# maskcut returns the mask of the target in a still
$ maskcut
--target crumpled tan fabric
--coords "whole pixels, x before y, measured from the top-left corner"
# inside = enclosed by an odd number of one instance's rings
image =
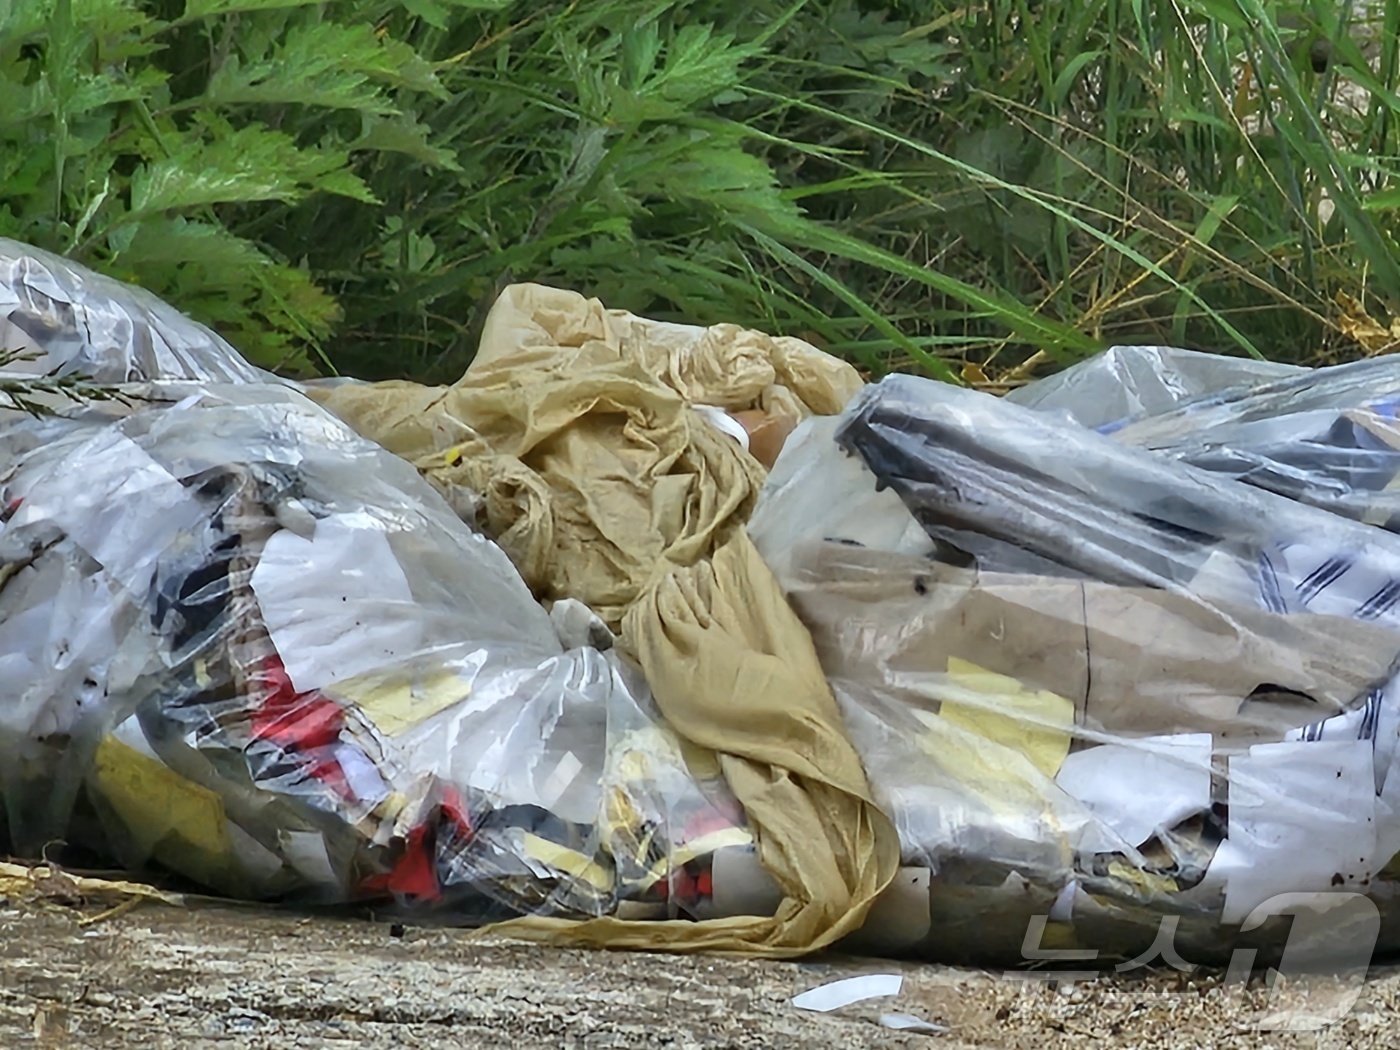
[[[754,828],[762,862],[786,895],[775,916],[714,919],[701,922],[633,922],[607,918],[580,923],[530,918],[503,924],[498,931],[566,943],[602,947],[793,956],[827,946],[858,929],[872,904],[893,879],[901,857],[894,827],[872,802],[864,770],[844,732],[841,717],[806,630],[785,601],[774,577],[742,530],[709,558],[689,568],[675,568],[628,611],[623,633],[644,668],[659,708],[679,737],[718,756],[721,769]]]
[[[783,413],[837,413],[862,384],[854,368],[796,339],[777,339],[732,325],[696,328],[639,319],[574,293],[535,285],[508,287],[487,318],[479,354],[462,380],[450,387],[430,388],[403,382],[312,388],[309,393],[359,431],[419,467],[451,498],[475,492],[483,499],[481,526],[502,544],[540,601],[572,597],[590,606],[615,630],[629,604],[669,566],[693,564],[745,523],[765,475],[761,466],[689,406],[698,402],[729,409],[769,408]]]
[[[599,946],[795,955],[823,946],[855,930],[898,868],[900,847],[893,827],[872,802],[861,761],[848,740],[809,636],[743,530],[767,473],[757,460],[693,409],[696,404],[797,416],[838,413],[862,384],[856,370],[798,340],[777,339],[732,325],[698,328],[643,320],[568,291],[524,284],[507,289],[488,316],[478,356],[460,382],[442,389],[407,383],[349,384],[307,391],[355,429],[416,465],[503,546],[541,601],[575,598],[594,609],[642,664],[663,714],[683,740],[715,755],[754,827],[762,860],[787,896],[774,916],[666,923],[606,919],[580,924],[534,919],[507,924],[518,933]]]
[[[809,414],[837,414],[863,384],[859,374],[849,365],[796,338],[771,336],[728,323],[705,328],[640,318],[625,311],[608,310],[597,300],[569,291],[533,284],[521,284],[506,288],[488,317],[472,372],[504,362],[509,366],[523,349],[554,349],[603,343],[620,358],[631,359],[690,402],[730,409],[758,408],[764,398],[805,409]]]
[[[405,383],[334,387],[322,402],[362,433],[418,466],[444,490],[465,489],[482,495],[484,520],[478,523],[503,546],[539,600],[546,602],[572,597],[588,605],[616,630],[628,605],[669,565],[691,565],[746,522],[765,474],[759,464],[692,410],[679,395],[644,372],[635,361],[618,359],[601,343],[565,350],[526,348],[511,363],[474,367],[458,385],[438,391]]]

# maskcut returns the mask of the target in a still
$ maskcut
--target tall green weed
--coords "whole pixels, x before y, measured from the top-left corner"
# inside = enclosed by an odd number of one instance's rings
[[[544,0],[0,0],[0,233],[58,250],[166,296],[272,367],[447,379],[462,371],[493,296],[510,280],[557,281],[632,310],[702,321],[734,320],[807,336],[873,370],[897,366],[976,381],[1013,382],[1044,361],[1069,361],[1111,341],[1166,341],[1302,361],[1389,348],[1389,319],[1400,307],[1397,251],[1400,0],[1379,0],[1370,28],[1332,2],[1076,0],[1072,3],[831,0]]]

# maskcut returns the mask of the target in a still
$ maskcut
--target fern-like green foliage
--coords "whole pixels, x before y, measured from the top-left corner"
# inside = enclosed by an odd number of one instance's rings
[[[1355,351],[1355,331],[1383,332],[1400,307],[1400,0],[1184,0],[1161,6],[1131,0],[999,1],[970,6],[948,0],[210,0],[0,0],[0,230],[146,286],[218,329],[263,366],[443,380],[461,374],[492,299],[509,280],[555,281],[639,312],[706,322],[730,320],[806,336],[872,369],[913,368],[947,378],[1024,377],[1023,361],[1068,361],[1113,341],[1165,341],[1308,361]]]
[[[294,371],[311,370],[343,311],[300,253],[265,235],[267,226],[307,199],[329,194],[374,209],[377,196],[355,170],[358,159],[381,151],[413,155],[416,163],[451,164],[450,152],[432,146],[408,109],[419,99],[441,102],[447,95],[431,62],[361,18],[364,5],[337,6],[291,0],[194,0],[176,5],[127,0],[30,0],[0,6],[0,233],[64,253],[122,278],[139,282],[217,327],[261,363]]]

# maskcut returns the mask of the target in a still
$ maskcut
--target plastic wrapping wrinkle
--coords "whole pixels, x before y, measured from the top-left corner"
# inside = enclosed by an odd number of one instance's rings
[[[106,278],[56,255],[0,237],[0,357],[11,357],[4,369],[26,373],[82,377],[103,383],[188,379],[222,382],[277,382],[274,377],[248,364],[226,341],[143,290]]]
[[[1352,407],[1371,406],[1384,418],[1391,415],[1400,391],[1400,368],[1391,357],[1379,357],[1326,367],[1294,369],[1267,382],[1216,389],[1203,389],[1170,405],[1129,418],[1113,433],[1116,438],[1131,444],[1154,448],[1203,438],[1211,431],[1226,426],[1247,437],[1255,427],[1262,433],[1276,432],[1285,420],[1299,421],[1317,413],[1335,414]],[[1219,450],[1224,454],[1232,451],[1228,445]]]
[[[610,649],[617,640],[601,618],[584,604],[574,599],[565,599],[551,604],[550,617],[560,642],[566,649],[581,648],[590,646],[600,650]]]
[[[1223,356],[1170,347],[1154,346],[1116,346],[1055,374],[1011,391],[1005,400],[1051,413],[1091,429],[1112,429],[1128,420],[1168,412],[1184,402],[1233,389],[1246,389],[1305,373],[1306,369],[1282,363]]]

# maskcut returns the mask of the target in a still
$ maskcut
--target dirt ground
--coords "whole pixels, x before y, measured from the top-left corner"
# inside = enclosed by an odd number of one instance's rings
[[[180,909],[149,903],[129,912],[86,924],[97,912],[32,906],[0,908],[5,980],[0,983],[0,1046],[313,1047],[709,1048],[822,1047],[826,1050],[907,1047],[1001,1047],[1036,1050],[1064,1047],[1386,1047],[1397,1045],[1392,1021],[1400,992],[1400,970],[1376,971],[1346,1018],[1317,1033],[1262,1032],[1255,1021],[1267,1005],[1268,990],[1223,985],[1218,977],[1160,973],[1144,978],[1106,977],[1061,988],[970,970],[833,957],[797,963],[555,950],[467,937],[455,931],[392,928],[388,923],[220,908]],[[904,989],[896,999],[871,1000],[832,1014],[805,1013],[790,1005],[792,995],[831,980],[871,972],[904,974]],[[894,1011],[950,1026],[946,1034],[903,1033],[879,1026],[879,1016]]]

